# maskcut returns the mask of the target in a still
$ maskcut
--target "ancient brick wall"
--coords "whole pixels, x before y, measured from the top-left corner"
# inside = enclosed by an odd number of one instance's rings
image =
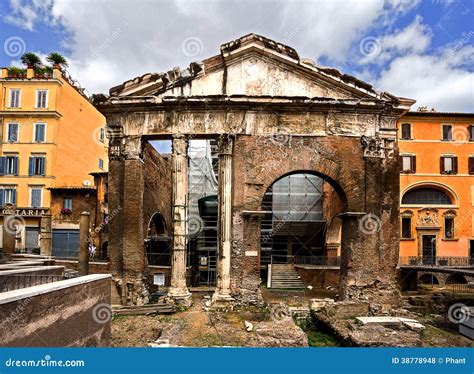
[[[111,299],[110,290],[110,276],[102,275],[90,275],[85,277],[81,277],[3,293],[0,294],[0,345],[6,347],[99,347],[109,346],[111,338],[110,321],[110,303]]]
[[[143,197],[143,214],[144,232],[146,237],[149,222],[155,212],[161,213],[165,224],[165,231],[169,236],[172,232],[172,171],[171,160],[162,156],[155,150],[151,144],[145,143],[143,154],[144,170],[144,187],[146,192]]]
[[[343,237],[341,250],[345,264],[341,269],[341,273],[347,285],[342,291],[342,297],[349,299],[361,299],[374,295],[379,295],[388,302],[396,301],[395,267],[398,256],[398,219],[397,215],[398,199],[398,175],[396,158],[364,158],[359,137],[337,136],[315,137],[280,137],[238,136],[235,141],[234,156],[233,199],[233,242],[231,278],[234,292],[246,302],[254,303],[258,301],[258,288],[261,281],[259,273],[260,225],[257,218],[246,216],[245,211],[257,211],[261,209],[261,203],[264,193],[277,179],[294,172],[311,172],[322,177],[339,193],[346,202],[338,207],[348,214],[348,218],[343,219]],[[375,220],[369,222],[369,229],[365,231],[363,225],[367,223],[367,213],[369,218]],[[350,212],[359,212],[355,217],[351,217]]]

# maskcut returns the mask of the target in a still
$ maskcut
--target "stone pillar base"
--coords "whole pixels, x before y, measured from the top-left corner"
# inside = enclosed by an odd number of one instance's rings
[[[213,295],[212,297],[211,304],[211,308],[227,308],[232,307],[235,300],[228,292],[222,292],[218,290],[216,290]]]
[[[170,289],[167,296],[166,295],[165,302],[168,304],[178,306],[176,307],[189,308],[192,304],[192,296],[190,292],[188,290]]]

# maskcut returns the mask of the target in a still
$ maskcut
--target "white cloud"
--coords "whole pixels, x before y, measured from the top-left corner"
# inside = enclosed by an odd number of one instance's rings
[[[4,16],[4,21],[11,24],[24,29],[31,31],[33,31],[35,25],[38,21],[40,15],[46,11],[52,4],[52,0],[35,0],[31,1],[15,0],[10,0],[10,13]]]
[[[403,29],[399,30],[395,30],[392,34],[388,34],[373,41],[375,49],[368,49],[363,45],[364,39],[361,42],[360,50],[363,56],[359,63],[363,64],[372,63],[379,64],[383,64],[397,56],[413,53],[421,53],[427,50],[431,42],[432,34],[430,27],[422,23],[422,17],[417,15],[412,23]]]
[[[68,0],[11,0],[11,10],[4,20],[23,28],[34,31],[37,22],[47,22],[67,31],[63,35],[63,44],[69,52],[70,72],[90,93],[107,92],[110,87],[147,72],[166,71],[175,66],[185,67],[192,61],[203,59],[218,53],[221,44],[251,32],[258,33],[296,48],[301,57],[308,57],[316,60],[323,57],[336,65],[348,64],[352,69],[363,68],[360,77],[375,82],[380,89],[419,100],[419,105],[435,106],[440,110],[472,110],[473,78],[471,73],[474,49],[469,42],[474,35],[469,35],[467,40],[447,45],[434,56],[428,54],[432,37],[431,30],[420,17],[415,17],[412,23],[401,29],[393,29],[398,19],[418,7],[421,0],[402,0],[332,1],[312,0],[293,1],[279,0],[258,2],[249,0],[219,1],[162,1],[150,0],[132,1],[126,0],[84,1],[80,3]],[[367,38],[380,44],[380,54],[361,60],[366,64],[361,67],[354,64],[360,38],[381,29],[386,32],[377,38]],[[198,38],[202,45],[192,57],[182,49],[183,41],[191,37]]]
[[[56,0],[52,8],[53,22],[62,24],[72,35],[67,45],[71,52],[70,70],[90,92],[106,92],[110,87],[141,74],[171,69],[174,65],[187,66],[191,61],[205,58],[219,53],[219,45],[251,32],[255,32],[295,47],[302,57],[318,58],[323,55],[334,61],[341,61],[346,58],[353,42],[386,12],[383,0],[331,2],[321,1],[293,1],[257,2],[246,0],[231,2],[214,1],[210,2],[193,2],[180,0],[172,2],[150,1],[131,2],[122,0],[111,2],[95,2],[88,6],[79,6],[73,2],[65,0]],[[202,42],[203,49],[196,55],[191,57],[182,51],[182,42],[189,37],[198,37]],[[338,19],[345,22],[334,22]]]
[[[474,54],[471,46],[464,48],[450,58],[445,55],[436,56],[412,54],[394,59],[386,71],[382,73],[381,77],[377,82],[377,86],[396,95],[412,98],[417,100],[416,106],[424,106],[433,107],[439,111],[465,111],[472,112],[474,99],[474,73],[462,67],[464,65],[472,66],[474,62]]]

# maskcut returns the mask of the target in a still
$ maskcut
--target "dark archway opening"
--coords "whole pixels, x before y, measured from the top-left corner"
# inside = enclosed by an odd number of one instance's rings
[[[260,259],[260,270],[262,279],[266,279],[268,272],[268,264],[289,264],[324,265],[328,264],[328,256],[332,257],[331,263],[337,263],[337,258],[340,254],[341,232],[341,222],[337,215],[344,211],[347,205],[339,187],[333,183],[314,173],[301,171],[286,175],[275,181],[267,190],[262,200],[262,209],[265,213],[261,222]]]
[[[158,266],[171,266],[171,255],[172,253],[171,238],[167,235],[165,223],[163,217],[160,213],[156,212],[149,221],[147,237],[145,241],[145,246],[148,264]]]
[[[446,285],[461,284],[466,284],[468,283],[466,278],[462,275],[458,274],[451,274],[446,280]]]
[[[418,281],[420,284],[431,285],[439,285],[439,281],[438,281],[437,277],[432,274],[425,274],[421,276],[420,276],[418,280]]]

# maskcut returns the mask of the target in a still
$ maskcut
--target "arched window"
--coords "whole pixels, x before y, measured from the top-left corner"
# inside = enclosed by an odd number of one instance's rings
[[[440,190],[433,188],[425,187],[423,188],[419,188],[413,189],[405,193],[402,199],[402,204],[415,205],[451,205],[452,203],[450,197],[444,192]]]

